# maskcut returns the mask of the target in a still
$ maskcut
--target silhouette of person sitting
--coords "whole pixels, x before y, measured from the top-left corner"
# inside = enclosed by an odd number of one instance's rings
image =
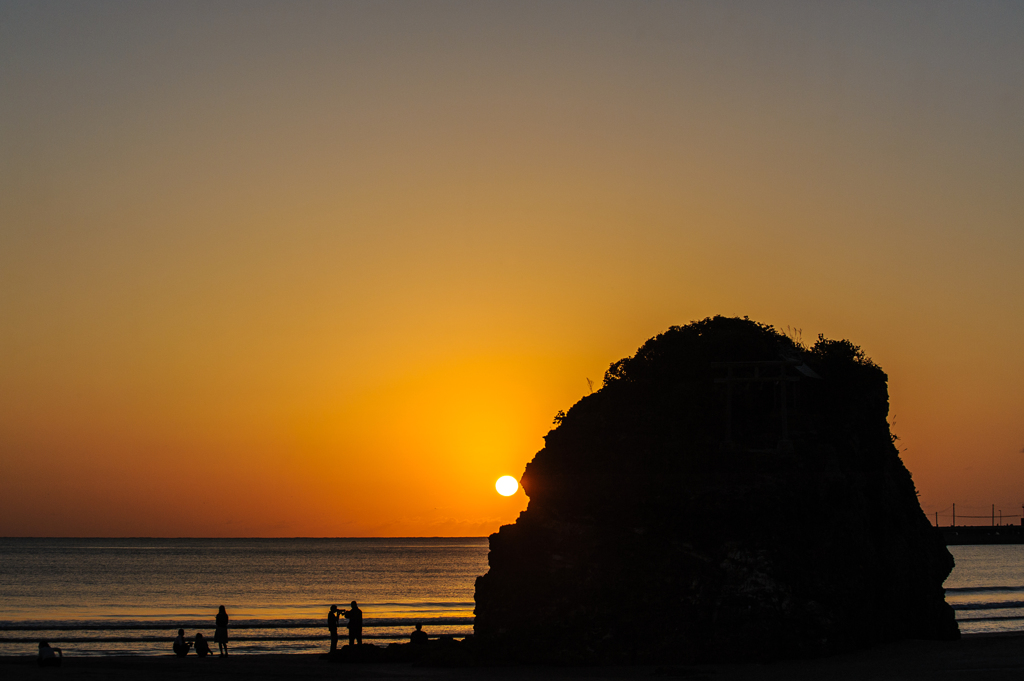
[[[340,612],[348,620],[347,625],[349,633],[349,645],[361,645],[362,619],[362,612],[358,607],[356,601],[352,601],[350,610]]]
[[[180,657],[185,657],[187,654],[192,644],[184,639],[184,629],[178,629],[178,635],[175,639],[172,647],[174,654]]]
[[[61,648],[51,647],[47,641],[40,641],[37,662],[40,667],[59,667],[62,663],[62,653]]]
[[[426,633],[422,631],[422,624],[418,623],[415,626],[415,630],[410,637],[410,643],[416,645],[428,644],[428,637]]]
[[[336,605],[331,604],[327,617],[327,625],[330,633],[331,641],[330,651],[334,653],[337,649],[338,635],[337,631],[339,616],[339,612]]]
[[[202,657],[212,654],[212,652],[206,639],[201,633],[196,633],[194,644],[194,649],[197,656]]]

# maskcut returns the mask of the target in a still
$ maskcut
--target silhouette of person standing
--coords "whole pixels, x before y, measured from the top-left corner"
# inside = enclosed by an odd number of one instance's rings
[[[361,645],[362,617],[362,612],[358,607],[356,601],[351,601],[351,608],[347,611],[342,611],[342,615],[348,619],[347,625],[349,633],[349,645]]]
[[[220,655],[224,657],[228,655],[227,645],[228,641],[228,633],[227,629],[229,620],[228,614],[226,613],[225,606],[221,605],[215,620],[216,627],[214,637],[214,641],[218,644]]]
[[[422,624],[417,623],[415,626],[415,630],[410,637],[410,643],[414,645],[422,645],[428,643],[428,637],[426,633],[422,631]]]
[[[336,605],[331,604],[327,618],[327,625],[330,633],[331,643],[330,652],[334,653],[337,649],[338,635],[337,631],[339,616],[339,612]]]

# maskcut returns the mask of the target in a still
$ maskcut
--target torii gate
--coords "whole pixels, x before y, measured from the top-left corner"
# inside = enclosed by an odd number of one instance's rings
[[[792,443],[788,437],[787,384],[799,381],[801,376],[790,375],[787,371],[787,367],[792,367],[806,377],[821,379],[818,375],[801,360],[790,359],[771,361],[711,362],[711,368],[725,368],[727,373],[726,377],[713,379],[716,384],[725,384],[727,388],[726,421],[726,444],[732,445],[732,385],[736,383],[773,382],[780,384],[781,396],[780,418],[781,422],[781,436],[778,446],[779,451],[792,452]]]

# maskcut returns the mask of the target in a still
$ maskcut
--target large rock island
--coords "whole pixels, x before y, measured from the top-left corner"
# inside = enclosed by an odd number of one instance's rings
[[[602,387],[556,417],[556,424],[521,479],[530,504],[515,523],[490,536],[489,573],[477,579],[475,637],[482,651],[509,660],[578,662],[725,661],[823,654],[904,638],[956,638],[959,634],[952,609],[945,603],[942,585],[953,566],[952,557],[920,508],[911,476],[900,460],[888,422],[887,375],[852,343],[821,338],[810,349],[773,328],[745,319],[716,317],[673,328],[645,343],[634,356],[610,365]]]

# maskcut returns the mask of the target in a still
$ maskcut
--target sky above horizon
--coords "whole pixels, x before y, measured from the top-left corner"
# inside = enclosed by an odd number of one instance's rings
[[[605,2],[0,2],[0,536],[479,536],[515,520],[527,498],[495,493],[498,476],[520,477],[560,410],[566,410],[615,362],[667,327],[714,315],[744,316],[814,338],[849,338],[888,373],[894,431],[929,518],[957,503],[957,515],[1021,514],[1024,501],[1024,273],[1024,6],[1019,3]]]

